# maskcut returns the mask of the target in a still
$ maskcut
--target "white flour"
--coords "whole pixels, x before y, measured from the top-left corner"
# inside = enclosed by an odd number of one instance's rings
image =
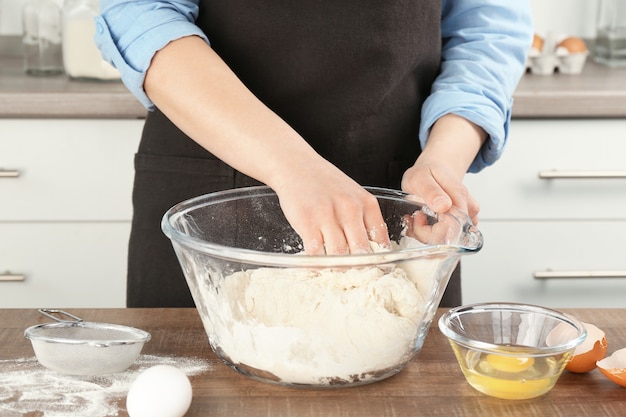
[[[163,364],[176,366],[189,376],[200,374],[211,369],[210,364],[203,359],[141,355],[132,367],[123,372],[109,375],[93,377],[81,377],[65,375],[49,370],[40,365],[35,357],[10,360],[0,360],[0,417],[19,417],[27,415],[34,417],[67,417],[67,415],[85,417],[109,417],[118,415],[118,403],[124,404],[126,396],[132,382],[141,372],[153,366]]]
[[[432,312],[428,308],[441,260],[425,258],[363,268],[273,268],[267,267],[235,272],[215,285],[208,285],[196,294],[204,308],[199,310],[210,339],[232,363],[267,372],[282,382],[290,384],[321,385],[373,381],[382,374],[407,362],[415,352],[415,342],[421,330],[420,323]],[[422,244],[411,238],[403,238],[403,248]]]

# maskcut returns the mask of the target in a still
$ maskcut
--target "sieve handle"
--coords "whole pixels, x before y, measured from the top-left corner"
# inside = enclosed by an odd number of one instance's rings
[[[82,322],[82,319],[74,315],[59,309],[39,309],[38,311],[42,314],[58,322],[66,323],[69,322]],[[59,316],[63,317],[63,316],[71,318],[73,320],[69,320],[58,317]]]

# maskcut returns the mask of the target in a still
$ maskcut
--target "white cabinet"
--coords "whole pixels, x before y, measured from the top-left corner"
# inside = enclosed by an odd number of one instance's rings
[[[481,204],[479,228],[484,233],[485,245],[479,253],[462,259],[464,303],[491,301],[507,301],[539,304],[550,307],[626,307],[626,120],[594,120],[513,120],[508,147],[503,157],[493,166],[476,175],[467,175],[466,185]]]
[[[133,161],[143,125],[143,120],[118,120],[96,119],[84,120],[0,119],[0,308],[73,307],[123,307],[125,303],[125,289],[127,244],[132,212],[131,195],[133,176]]]

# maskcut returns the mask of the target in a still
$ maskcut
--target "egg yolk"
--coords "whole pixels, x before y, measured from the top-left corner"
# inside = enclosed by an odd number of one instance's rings
[[[474,374],[468,378],[468,382],[479,391],[494,397],[506,399],[527,399],[536,397],[543,394],[549,390],[553,381],[549,378],[545,378],[534,380],[510,380],[495,378],[483,375]]]
[[[505,356],[495,355],[491,354],[486,356],[486,360],[493,368],[499,371],[510,373],[517,373],[522,372],[528,369],[533,366],[535,361],[532,357],[528,358]]]

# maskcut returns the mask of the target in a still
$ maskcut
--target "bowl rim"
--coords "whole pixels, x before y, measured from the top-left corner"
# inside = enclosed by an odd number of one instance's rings
[[[587,332],[583,323],[573,316],[554,309],[537,305],[511,302],[485,302],[458,306],[447,311],[439,318],[438,325],[441,332],[451,341],[468,348],[488,353],[495,353],[505,356],[530,355],[537,357],[561,353],[574,349],[586,339]],[[476,311],[482,312],[497,311],[503,311],[536,313],[551,317],[571,326],[577,331],[576,337],[559,344],[539,348],[527,346],[509,346],[469,339],[455,331],[450,324],[454,318]]]
[[[65,345],[82,345],[99,348],[124,345],[130,345],[139,343],[143,344],[151,340],[151,334],[144,330],[128,326],[108,323],[90,322],[79,321],[81,322],[69,322],[47,323],[30,326],[24,332],[24,336],[32,342],[36,342],[55,343]],[[125,335],[123,337],[107,338],[74,338],[58,336],[50,336],[47,331],[53,329],[67,329],[80,328],[102,331],[106,331],[111,330]]]
[[[172,225],[175,220],[191,210],[206,205],[229,201],[242,197],[246,198],[276,194],[269,186],[260,186],[240,187],[201,195],[183,201],[171,207],[162,217],[161,226],[163,232],[173,243],[223,259],[267,266],[296,267],[363,266],[398,262],[415,258],[437,258],[457,256],[478,252],[483,246],[483,235],[471,222],[467,214],[456,208],[442,214],[449,216],[461,226],[462,230],[471,236],[472,245],[448,244],[427,245],[372,254],[328,255],[311,255],[299,254],[296,258],[293,254],[264,252],[249,249],[235,248],[197,239],[181,232]],[[378,187],[363,187],[378,198],[396,199],[400,198],[430,210],[418,197],[401,191]]]

